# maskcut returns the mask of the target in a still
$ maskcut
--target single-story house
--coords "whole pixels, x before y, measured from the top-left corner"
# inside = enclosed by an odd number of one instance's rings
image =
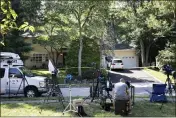
[[[101,65],[106,68],[108,63],[105,58],[108,56],[110,56],[114,58],[118,58],[122,59],[123,63],[125,68],[128,68],[139,67],[139,58],[137,54],[136,55],[136,50],[132,47],[127,44],[126,44],[120,43],[122,44],[117,44],[113,47],[115,48],[108,51],[112,53],[104,53],[102,56],[102,60]],[[24,65],[28,68],[48,68],[48,63],[49,57],[48,53],[45,48],[34,42],[33,41],[33,36],[27,35],[22,35],[25,37],[25,41],[32,44],[32,46],[33,50],[28,54],[29,58],[28,59],[24,61]],[[59,65],[61,68],[64,64],[65,66],[65,60],[67,53],[67,49],[64,49],[62,53],[62,54],[59,55],[59,60],[58,58],[59,64]],[[109,50],[109,48],[107,48],[103,50],[106,51],[104,50]],[[108,47],[106,44],[104,47]],[[50,48],[48,47],[47,47],[48,49]]]
[[[25,41],[28,43],[31,43],[32,45],[33,50],[28,54],[27,55],[29,58],[28,59],[24,61],[24,65],[28,68],[48,68],[48,64],[49,56],[47,50],[45,48],[34,42],[33,41],[31,37],[25,37]],[[58,66],[62,67],[65,63],[65,58],[67,51],[65,48],[62,53],[59,55],[58,62]],[[47,47],[48,49],[50,48],[48,47]]]

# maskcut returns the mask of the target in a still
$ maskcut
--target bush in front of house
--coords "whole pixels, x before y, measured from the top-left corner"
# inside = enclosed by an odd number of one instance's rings
[[[157,62],[157,67],[161,69],[162,69],[163,65],[168,64],[169,64],[174,68],[176,68],[176,52],[175,54],[176,50],[176,44],[171,44],[173,45],[168,46],[163,50],[159,51],[159,53],[157,57],[156,56]]]

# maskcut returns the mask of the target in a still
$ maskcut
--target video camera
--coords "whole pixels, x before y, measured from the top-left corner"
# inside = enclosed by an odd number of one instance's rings
[[[173,69],[172,71],[172,67],[169,65],[167,64],[163,66],[163,72],[164,70],[168,77],[169,77],[170,74],[171,76]]]
[[[102,83],[101,90],[102,92],[101,93],[100,104],[104,110],[109,111],[110,111],[110,107],[113,105],[112,96],[110,95],[110,91],[112,91],[114,86],[113,85],[111,81],[107,80],[106,80]]]
[[[109,92],[110,91],[112,91],[113,87],[114,87],[111,81],[105,79],[101,77],[100,78],[100,82],[102,86],[101,87],[102,90],[105,90]]]

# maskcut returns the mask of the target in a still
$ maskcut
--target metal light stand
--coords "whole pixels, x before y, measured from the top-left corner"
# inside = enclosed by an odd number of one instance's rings
[[[135,87],[133,86],[131,86],[131,94],[132,106],[134,106],[135,102]]]
[[[64,113],[66,113],[72,111],[72,112],[75,112],[78,113],[77,109],[74,107],[72,103],[72,98],[71,98],[72,95],[71,95],[71,84],[69,84],[69,95],[70,95],[70,100],[69,100],[69,103],[66,108],[64,109],[63,114],[64,115]],[[74,108],[72,109],[72,108]],[[69,108],[69,109],[68,108]],[[68,110],[67,109],[68,109]]]
[[[9,90],[8,93],[9,91],[8,97],[10,100],[10,77],[9,76],[10,66],[12,63],[12,61],[10,60],[7,61],[8,65],[8,71],[9,69],[8,74],[9,81],[6,83],[9,84]]]

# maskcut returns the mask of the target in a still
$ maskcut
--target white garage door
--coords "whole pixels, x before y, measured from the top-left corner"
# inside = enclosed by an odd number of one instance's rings
[[[137,60],[136,56],[125,56],[121,58],[123,62],[124,66],[124,68],[128,68],[137,67]]]

